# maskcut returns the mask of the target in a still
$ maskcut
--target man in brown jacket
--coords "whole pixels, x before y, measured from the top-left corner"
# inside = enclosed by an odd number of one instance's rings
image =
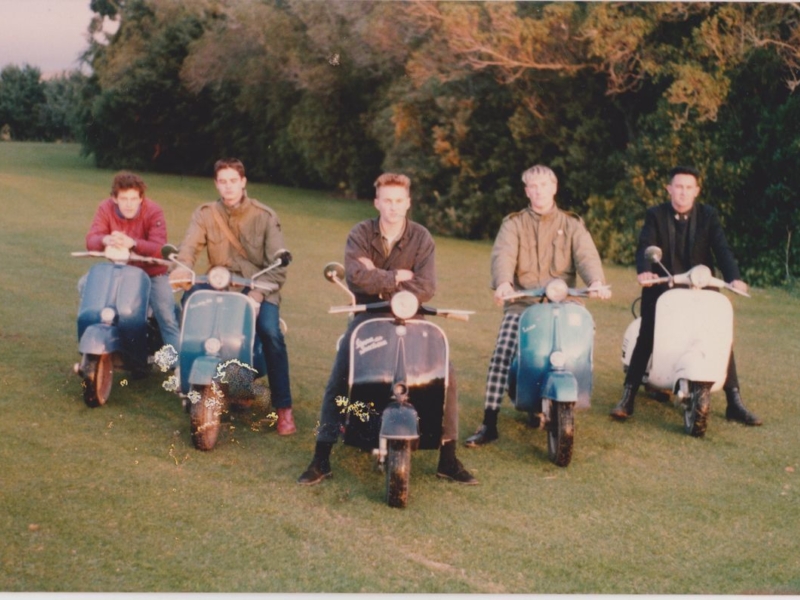
[[[599,288],[589,296],[607,299],[612,293],[603,287],[604,277],[601,260],[590,234],[579,216],[556,207],[557,177],[547,166],[537,165],[526,170],[522,176],[530,206],[505,218],[495,241],[491,256],[492,287],[496,305],[504,305],[504,315],[497,338],[496,347],[490,361],[485,394],[485,408],[483,422],[474,435],[466,439],[465,446],[473,448],[498,439],[497,418],[501,402],[507,388],[508,374],[517,346],[519,319],[524,310],[535,298],[522,298],[506,303],[504,297],[514,291],[542,287],[555,278],[563,279],[570,287],[575,287],[576,273],[591,288]]]
[[[201,250],[207,248],[209,268],[219,265],[226,267],[234,274],[247,278],[267,267],[285,247],[279,218],[272,209],[247,196],[244,165],[236,158],[218,160],[215,165],[215,184],[220,196],[216,202],[203,204],[194,211],[189,227],[181,244],[177,258],[179,262],[192,268]],[[282,436],[297,432],[292,413],[292,401],[289,378],[288,355],[283,334],[280,328],[280,288],[286,280],[286,267],[279,267],[263,275],[260,279],[277,284],[278,288],[267,294],[257,290],[248,290],[248,295],[258,308],[256,330],[264,349],[272,404],[278,415],[276,430]],[[172,272],[171,279],[178,280],[186,277],[185,269],[179,268]],[[238,245],[232,242],[231,233]]]

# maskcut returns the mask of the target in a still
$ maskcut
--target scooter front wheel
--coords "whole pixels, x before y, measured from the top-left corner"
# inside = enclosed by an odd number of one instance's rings
[[[684,418],[685,432],[694,437],[704,437],[707,427],[708,415],[710,411],[710,399],[711,383],[705,383],[691,382],[690,387],[690,395],[687,403],[685,407]]]
[[[575,402],[561,402],[551,401],[550,408],[549,422],[547,427],[548,457],[556,466],[565,467],[571,462],[574,437],[574,412]]]
[[[411,444],[409,440],[388,440],[386,463],[386,497],[387,503],[390,507],[403,508],[407,505],[409,490],[411,463]]]
[[[222,391],[217,392],[217,387],[210,385],[203,386],[192,386],[190,413],[192,441],[196,449],[206,451],[213,449],[219,434],[223,400],[220,396]]]
[[[113,364],[111,354],[103,354],[99,355],[86,355],[83,371],[84,400],[87,406],[91,408],[95,408],[105,404],[110,395],[113,382]]]

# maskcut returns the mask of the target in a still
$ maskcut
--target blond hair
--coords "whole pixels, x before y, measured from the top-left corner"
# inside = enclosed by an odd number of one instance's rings
[[[527,186],[529,178],[539,175],[547,175],[553,183],[558,183],[557,177],[554,171],[548,167],[543,165],[534,165],[523,172],[521,179]]]

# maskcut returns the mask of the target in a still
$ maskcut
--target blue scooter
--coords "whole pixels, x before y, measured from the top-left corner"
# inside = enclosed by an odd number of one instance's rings
[[[509,395],[517,410],[527,412],[531,423],[547,431],[548,458],[558,466],[565,467],[571,462],[575,434],[574,415],[575,408],[589,408],[592,388],[593,342],[595,326],[591,315],[580,303],[565,301],[569,297],[588,297],[589,288],[569,288],[563,280],[554,279],[544,287],[516,292],[505,297],[506,300],[523,297],[542,297],[542,302],[530,306],[521,315],[519,326],[518,348],[509,373]]]
[[[278,288],[274,283],[257,281],[258,277],[276,268],[289,265],[293,257],[287,250],[279,251],[271,264],[248,279],[233,275],[226,267],[215,266],[205,275],[198,275],[191,269],[177,260],[177,248],[168,245],[161,251],[169,260],[192,273],[186,280],[172,280],[173,285],[191,286],[205,284],[212,289],[199,289],[193,292],[184,303],[181,328],[180,349],[176,374],[179,393],[185,396],[184,406],[190,414],[193,445],[199,450],[211,450],[216,443],[220,428],[222,412],[233,402],[247,402],[255,396],[254,380],[266,374],[267,366],[262,346],[256,334],[256,307],[246,294],[241,293],[241,287],[270,292]]]
[[[138,255],[126,249],[109,246],[103,251],[72,252],[74,257],[101,257],[111,261],[93,265],[87,275],[78,311],[77,330],[81,360],[74,365],[74,372],[82,377],[84,401],[91,409],[106,404],[111,392],[114,369],[119,368],[134,372],[145,371],[149,366],[149,359],[163,344],[156,320],[147,316],[151,282],[146,272],[135,266],[127,265],[129,261],[163,264],[170,264],[160,259]]]
[[[344,267],[338,263],[328,263],[323,272],[326,279],[342,288],[350,296],[351,304],[331,308],[329,313],[384,313],[388,316],[367,320],[356,326],[351,335],[349,351],[349,394],[346,408],[344,443],[372,451],[386,476],[386,501],[389,506],[403,508],[408,502],[412,449],[439,449],[441,442],[445,399],[449,381],[449,348],[445,332],[435,324],[415,317],[419,315],[435,315],[467,321],[472,311],[438,309],[419,304],[418,299],[410,292],[402,291],[394,295],[391,300],[356,306],[354,296],[344,283],[345,275]]]

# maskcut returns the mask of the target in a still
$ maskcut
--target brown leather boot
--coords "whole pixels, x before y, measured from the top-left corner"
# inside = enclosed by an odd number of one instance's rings
[[[623,421],[632,415],[634,411],[634,402],[636,394],[638,390],[638,385],[629,384],[625,384],[622,397],[618,404],[614,407],[610,413],[610,416],[616,420]]]
[[[276,428],[279,435],[290,435],[296,433],[296,426],[294,421],[291,407],[287,408],[280,408],[276,410],[278,417]]]

